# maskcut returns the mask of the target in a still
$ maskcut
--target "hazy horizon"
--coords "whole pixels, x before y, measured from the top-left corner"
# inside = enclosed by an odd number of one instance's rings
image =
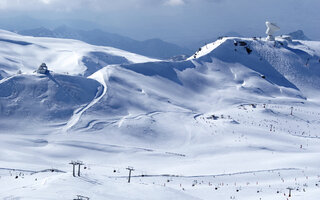
[[[230,0],[119,0],[115,2],[110,0],[71,0],[67,2],[60,0],[30,0],[26,1],[12,0],[0,0],[1,20],[0,19],[1,28],[13,29],[21,29],[34,28],[42,26],[49,28],[53,28],[61,25],[71,25],[75,28],[84,29],[89,29],[98,28],[111,33],[115,33],[130,37],[139,40],[144,40],[154,38],[159,38],[169,42],[180,44],[190,43],[213,38],[219,35],[232,31],[245,36],[264,36],[266,28],[264,22],[267,20],[277,23],[281,28],[279,34],[283,34],[302,29],[309,38],[316,40],[320,40],[320,14],[318,11],[320,4],[319,0],[285,0],[280,2],[273,0],[258,0],[254,2],[247,0],[240,0],[236,1]],[[27,20],[28,17],[35,19],[33,22]],[[14,20],[20,18],[20,22]],[[21,18],[24,19],[21,23]]]

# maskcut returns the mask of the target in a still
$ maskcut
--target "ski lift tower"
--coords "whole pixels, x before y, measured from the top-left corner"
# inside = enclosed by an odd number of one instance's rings
[[[73,176],[76,177],[75,171],[75,167],[78,166],[78,176],[80,177],[81,176],[80,172],[81,168],[82,167],[80,166],[85,164],[81,161],[71,161],[69,164],[73,166]]]
[[[268,35],[266,39],[268,41],[275,41],[274,33],[280,30],[280,27],[279,27],[275,24],[268,21],[266,23],[267,28],[266,33]]]
[[[130,183],[131,179],[131,175],[133,170],[134,172],[134,168],[129,166],[129,167],[125,169],[129,170],[128,183]]]

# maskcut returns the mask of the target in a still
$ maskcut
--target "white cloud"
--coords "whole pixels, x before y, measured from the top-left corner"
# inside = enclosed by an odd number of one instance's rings
[[[52,0],[0,0],[0,9],[7,9],[22,10],[37,9],[43,6],[51,4],[54,1]]]
[[[49,4],[53,1],[51,0],[41,0],[41,2],[43,2],[45,4]]]
[[[167,0],[165,3],[165,5],[173,6],[177,6],[184,5],[185,4],[184,0]]]

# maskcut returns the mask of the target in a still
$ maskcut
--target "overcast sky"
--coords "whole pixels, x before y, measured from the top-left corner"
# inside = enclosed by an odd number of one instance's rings
[[[265,29],[264,21],[269,20],[278,24],[281,28],[281,34],[300,29],[304,30],[306,35],[314,39],[320,40],[320,0],[206,0],[0,0],[0,13],[1,18],[23,15],[39,19],[79,19],[94,22],[99,28],[107,30],[109,32],[113,32],[139,39],[160,38],[168,41],[181,43],[195,41],[199,41],[205,39],[214,38],[218,35],[233,31],[246,36],[251,36],[264,35]]]

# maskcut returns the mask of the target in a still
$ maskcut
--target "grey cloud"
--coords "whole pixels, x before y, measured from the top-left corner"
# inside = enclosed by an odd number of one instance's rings
[[[83,9],[98,10],[102,11],[104,10],[125,9],[125,8],[138,9],[147,6],[163,6],[168,5],[177,6],[185,4],[185,0],[67,0],[69,1],[63,0],[0,0],[0,9],[5,10],[42,10],[40,9],[52,10],[69,11],[79,9]]]

